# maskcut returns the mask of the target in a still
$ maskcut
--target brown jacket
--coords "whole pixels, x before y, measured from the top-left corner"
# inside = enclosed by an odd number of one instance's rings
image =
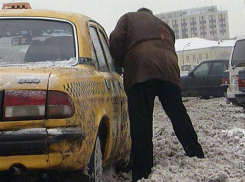
[[[117,66],[124,68],[124,87],[127,92],[134,84],[155,78],[171,82],[179,86],[180,86],[180,72],[178,64],[178,59],[176,54],[174,45],[175,43],[175,38],[174,33],[170,27],[167,24],[150,13],[146,12],[131,12],[122,16],[119,20],[114,30],[110,35],[110,51]]]

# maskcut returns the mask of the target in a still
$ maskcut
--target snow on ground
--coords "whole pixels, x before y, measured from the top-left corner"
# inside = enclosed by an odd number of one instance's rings
[[[154,112],[154,166],[151,174],[148,179],[139,180],[138,182],[245,182],[245,119],[245,113],[243,108],[231,105],[227,105],[224,98],[217,98],[206,100],[195,98],[183,98],[186,107],[199,138],[205,154],[205,159],[191,158],[184,155],[184,151],[173,131],[172,126],[168,118],[163,111],[158,100],[156,100]]]
[[[175,135],[170,121],[162,109],[158,99],[155,103],[154,114],[154,136],[153,140],[154,144],[154,166],[148,179],[137,180],[140,182],[245,182],[245,111],[240,107],[236,107],[230,104],[226,104],[224,98],[216,98],[207,100],[195,98],[183,98],[186,107],[196,131],[205,154],[205,159],[200,159],[195,157],[191,158],[184,155],[184,151],[181,145],[178,141]],[[112,181],[130,182],[130,173],[124,173],[117,176],[117,180]]]

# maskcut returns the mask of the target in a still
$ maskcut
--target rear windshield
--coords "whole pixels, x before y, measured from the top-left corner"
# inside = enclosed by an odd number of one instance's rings
[[[234,66],[244,66],[245,64],[245,40],[240,40],[236,42],[232,56],[231,65]]]
[[[35,64],[49,65],[52,64],[70,65],[76,63],[76,56],[75,47],[74,32],[72,24],[67,22],[54,20],[32,19],[0,19],[0,66],[12,65]]]

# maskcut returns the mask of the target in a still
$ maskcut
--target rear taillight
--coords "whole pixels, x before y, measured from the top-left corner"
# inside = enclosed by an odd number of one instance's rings
[[[24,90],[12,91],[14,90],[10,91],[5,91],[4,95],[3,104],[3,120],[11,120],[32,119],[44,119],[45,117],[45,111],[46,95],[46,91],[40,91]]]
[[[23,120],[30,120],[54,118],[64,118],[71,117],[74,113],[74,109],[72,101],[70,97],[66,94],[61,92],[53,91],[45,92],[47,91],[25,90],[19,90],[17,91],[13,90],[9,90],[4,93],[2,118],[4,121]]]
[[[230,83],[229,76],[229,72],[227,69],[222,75],[222,83],[220,84],[224,85],[228,85]]]
[[[225,78],[222,78],[222,85],[228,85],[229,83],[229,77]]]
[[[73,103],[71,99],[66,93],[55,91],[50,91],[48,92],[47,107],[48,107],[47,112],[47,117],[50,118],[66,118],[71,117],[74,113],[74,108]]]
[[[239,91],[244,91],[245,89],[245,80],[241,79],[240,75],[239,77],[238,75],[238,83]]]
[[[237,82],[239,90],[240,91],[244,92],[245,90],[245,71],[243,70],[242,70],[238,72],[238,81]]]

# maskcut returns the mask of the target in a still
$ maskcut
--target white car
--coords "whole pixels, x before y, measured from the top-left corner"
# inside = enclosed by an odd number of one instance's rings
[[[233,48],[229,62],[229,68],[228,66],[229,76],[229,81],[226,95],[227,101],[227,103],[231,103],[234,105],[245,107],[245,90],[243,89],[245,86],[245,59],[245,35],[237,39]]]

